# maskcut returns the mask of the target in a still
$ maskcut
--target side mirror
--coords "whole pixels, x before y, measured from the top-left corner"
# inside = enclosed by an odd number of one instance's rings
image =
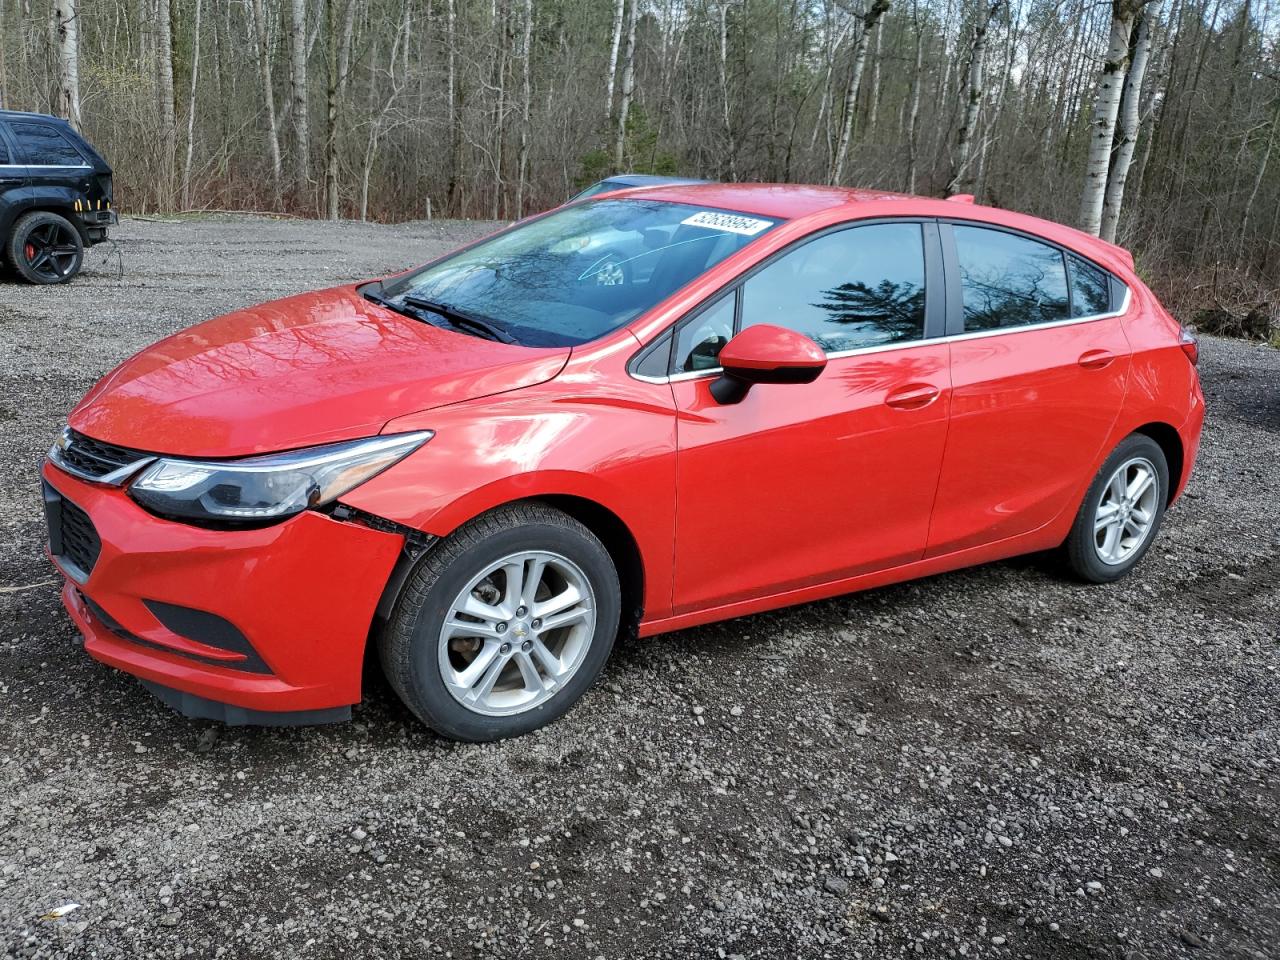
[[[728,342],[720,352],[719,360],[723,373],[710,387],[713,398],[721,404],[733,404],[741,401],[751,386],[757,384],[800,384],[814,382],[826,367],[826,355],[813,340],[795,331],[769,324],[761,324],[748,327]]]

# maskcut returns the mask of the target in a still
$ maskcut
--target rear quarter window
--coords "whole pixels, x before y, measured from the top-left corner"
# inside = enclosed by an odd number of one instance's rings
[[[10,155],[3,127],[0,127],[0,165],[8,165],[14,162]]]
[[[76,145],[66,136],[52,125],[34,122],[13,122],[10,128],[17,144],[19,153],[27,165],[40,166],[86,166],[87,162]]]

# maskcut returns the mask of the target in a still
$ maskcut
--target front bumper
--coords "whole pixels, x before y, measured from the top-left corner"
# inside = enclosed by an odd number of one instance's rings
[[[49,554],[66,579],[62,598],[92,657],[161,688],[161,698],[184,713],[238,723],[289,722],[283,714],[305,712],[297,718],[307,723],[342,717],[340,711],[359,701],[364,650],[376,607],[403,545],[403,537],[308,511],[275,526],[248,530],[210,530],[160,519],[139,508],[122,488],[81,481],[46,462],[42,471],[48,499],[64,498],[88,515],[100,546],[87,574],[61,555]]]

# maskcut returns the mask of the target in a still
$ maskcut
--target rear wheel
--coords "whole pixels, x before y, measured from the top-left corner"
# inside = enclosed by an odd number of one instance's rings
[[[6,257],[15,270],[27,281],[37,284],[54,284],[66,282],[78,273],[82,265],[84,250],[83,241],[77,229],[64,217],[48,212],[32,212],[23,216],[15,223],[5,248]]]
[[[617,573],[607,550],[587,528],[561,512],[535,503],[502,508],[464,525],[424,557],[407,582],[378,644],[385,674],[401,698],[420,719],[446,737],[468,741],[498,740],[529,732],[567,713],[596,678],[611,650],[619,623],[620,591]]]
[[[1065,546],[1067,562],[1075,574],[1087,581],[1097,583],[1111,582],[1124,576],[1139,562],[1157,535],[1168,498],[1169,480],[1167,461],[1160,447],[1152,438],[1135,433],[1122,441],[1101,468],[1081,506]]]

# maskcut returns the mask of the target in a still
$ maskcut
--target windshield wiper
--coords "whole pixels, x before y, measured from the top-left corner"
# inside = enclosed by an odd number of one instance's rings
[[[460,310],[448,304],[416,296],[411,293],[401,297],[404,305],[435,313],[443,317],[456,327],[465,329],[489,339],[509,344],[517,343],[515,338],[491,322]]]

